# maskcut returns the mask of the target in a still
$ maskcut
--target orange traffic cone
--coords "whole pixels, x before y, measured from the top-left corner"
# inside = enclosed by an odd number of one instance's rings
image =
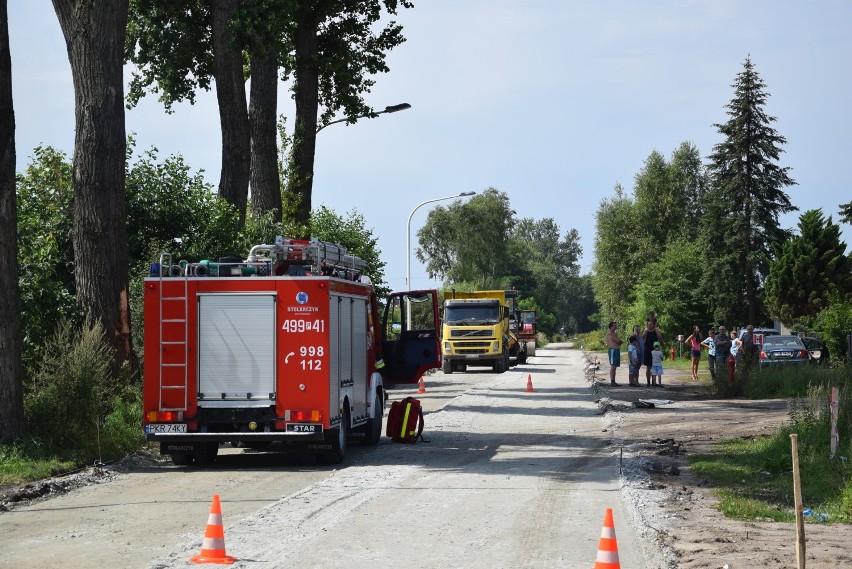
[[[526,384],[525,392],[534,392],[534,388],[533,387],[531,378],[531,374],[529,374],[528,377],[527,386]]]
[[[224,539],[224,532],[219,495],[213,495],[213,498],[201,550],[199,554],[190,558],[189,561],[195,563],[232,564],[237,558],[226,555]]]
[[[421,375],[421,377],[418,384],[418,393],[426,393],[425,383],[422,377]]]
[[[620,565],[617,547],[617,543],[614,525],[612,509],[607,507],[603,525],[596,561],[593,569],[620,569]]]

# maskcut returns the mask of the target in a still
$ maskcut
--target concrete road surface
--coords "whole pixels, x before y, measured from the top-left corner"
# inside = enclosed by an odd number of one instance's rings
[[[104,568],[109,567],[197,567],[186,560],[199,553],[213,493],[221,496],[227,554],[239,559],[233,566],[251,568],[319,567],[376,568],[381,567],[456,568],[562,567],[587,569],[594,566],[606,508],[613,508],[621,567],[649,567],[643,547],[621,502],[618,447],[612,446],[583,372],[580,352],[557,347],[542,349],[525,364],[498,376],[486,368],[471,368],[471,373],[427,376],[425,394],[417,394],[417,386],[392,389],[392,400],[415,394],[424,403],[427,443],[398,445],[385,438],[374,448],[351,445],[346,461],[335,469],[271,453],[247,453],[230,449],[214,466],[200,471],[159,465],[140,468],[39,503],[0,514],[0,566]],[[535,392],[524,392],[530,376]]]

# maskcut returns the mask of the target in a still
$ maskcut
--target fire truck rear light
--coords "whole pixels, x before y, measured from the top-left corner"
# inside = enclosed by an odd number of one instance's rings
[[[177,411],[149,411],[147,414],[148,423],[158,423],[177,422],[183,421],[183,412]]]
[[[322,412],[319,410],[287,410],[285,413],[285,420],[292,422],[318,422],[322,420],[323,416]]]

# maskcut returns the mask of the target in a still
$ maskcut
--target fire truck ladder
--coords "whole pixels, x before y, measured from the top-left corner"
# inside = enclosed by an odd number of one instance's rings
[[[160,355],[159,376],[159,410],[164,411],[186,411],[188,407],[188,309],[188,271],[181,269],[180,265],[172,266],[172,255],[164,252],[160,257],[159,310],[160,317],[159,330]],[[182,275],[183,289],[173,292],[171,286],[169,295],[164,294],[164,275],[177,274]],[[183,390],[183,407],[164,407],[164,391]],[[164,308],[167,304],[174,307],[174,303],[182,303],[183,317],[163,319]],[[181,348],[182,357],[168,363],[164,363],[164,353],[169,345]],[[171,378],[175,377],[170,368],[182,368],[182,383],[164,385],[164,372]],[[177,337],[183,339],[163,340],[164,324],[169,324],[172,330],[178,330]],[[174,283],[175,279],[169,277],[168,282]]]

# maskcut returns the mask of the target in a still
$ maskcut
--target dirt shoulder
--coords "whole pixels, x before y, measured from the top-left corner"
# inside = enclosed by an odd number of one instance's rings
[[[707,380],[694,382],[687,372],[666,369],[663,389],[645,387],[644,368],[640,375],[642,387],[628,387],[626,370],[620,369],[616,379],[622,387],[609,387],[607,363],[602,359],[594,382],[601,398],[599,402],[615,441],[623,447],[623,495],[632,508],[635,523],[646,528],[645,537],[656,542],[671,568],[744,567],[790,567],[796,565],[796,532],[794,523],[746,522],[727,519],[717,509],[718,501],[708,481],[694,474],[689,467],[688,455],[715,452],[714,444],[723,438],[767,436],[789,422],[787,400],[718,400],[713,398]],[[808,569],[823,569],[852,566],[852,557],[848,545],[852,539],[852,525],[807,523],[806,528],[806,560]],[[672,401],[652,408],[636,408],[634,401],[647,398]]]

